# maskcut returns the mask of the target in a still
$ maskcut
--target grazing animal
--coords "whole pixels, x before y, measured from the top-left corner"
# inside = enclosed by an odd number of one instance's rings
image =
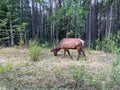
[[[83,49],[84,43],[84,41],[79,38],[65,38],[61,40],[60,43],[54,48],[50,50],[55,54],[53,55],[57,56],[57,52],[62,49],[64,49],[64,57],[66,53],[67,50],[67,52],[71,59],[72,59],[72,57],[69,51],[69,49],[77,49],[78,53],[77,61],[79,58],[81,53],[81,51],[86,58],[85,53]]]

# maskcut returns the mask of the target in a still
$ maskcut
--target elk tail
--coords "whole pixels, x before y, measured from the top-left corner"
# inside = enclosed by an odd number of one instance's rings
[[[82,48],[84,45],[84,41],[80,39],[80,40],[82,43]]]

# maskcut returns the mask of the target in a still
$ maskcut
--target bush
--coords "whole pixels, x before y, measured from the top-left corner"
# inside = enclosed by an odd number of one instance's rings
[[[7,62],[5,67],[6,71],[10,71],[11,69],[11,63],[9,62]]]
[[[113,68],[112,73],[113,71],[112,77],[113,83],[116,84],[120,85],[120,55],[118,54],[116,54],[115,59],[113,63]]]
[[[9,72],[11,69],[11,63],[10,62],[6,62],[5,68],[2,64],[1,62],[0,65],[0,73],[7,72]]]
[[[22,48],[24,47],[24,41],[21,39],[19,42],[19,47]]]
[[[120,42],[119,44],[120,36],[120,31],[116,34],[118,35],[111,34],[110,37],[105,37],[103,41],[102,42],[102,50],[104,50],[106,52],[111,52],[115,53],[118,47],[120,47]]]
[[[46,43],[41,44],[42,48],[50,47],[50,46],[48,42],[44,42]]]
[[[39,56],[41,52],[41,48],[36,41],[30,41],[29,44],[29,51],[30,59],[33,61],[37,61],[39,58]]]
[[[80,71],[78,68],[76,64],[74,64],[71,66],[73,70],[73,76],[75,81],[74,86],[75,89],[84,89],[87,82],[88,76],[87,71],[86,73],[85,67],[86,66],[82,65]]]

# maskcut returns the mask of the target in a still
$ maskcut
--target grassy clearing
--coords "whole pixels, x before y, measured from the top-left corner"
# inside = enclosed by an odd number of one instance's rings
[[[77,57],[77,51],[75,50],[71,50],[70,52],[74,59],[72,61],[69,56],[64,57],[62,49],[59,53],[57,57],[53,56],[53,53],[50,52],[50,49],[47,49],[43,48],[39,57],[38,61],[35,62],[30,60],[29,54],[27,49],[7,48],[2,48],[4,49],[0,49],[0,70],[2,66],[2,70],[0,73],[0,87],[4,87],[10,89],[30,89],[28,90],[40,89],[63,90],[81,90],[108,90],[113,89],[118,90],[116,89],[120,88],[116,83],[113,87],[113,85],[111,77],[112,69],[112,63],[114,59],[114,54],[109,53],[105,53],[101,51],[96,51],[86,50],[87,61],[84,60],[83,56],[81,56],[81,59],[77,61],[76,59]]]

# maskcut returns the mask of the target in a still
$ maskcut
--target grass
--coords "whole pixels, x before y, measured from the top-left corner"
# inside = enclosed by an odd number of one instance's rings
[[[70,89],[75,90],[79,89],[86,90],[111,90],[116,89],[115,87],[119,88],[119,85],[111,83],[111,79],[112,65],[114,58],[114,54],[109,53],[105,53],[101,51],[94,51],[90,50],[88,51],[86,50],[87,61],[85,61],[81,55],[81,59],[77,61],[76,59],[77,55],[77,51],[73,50],[70,50],[73,60],[68,56],[68,55],[64,57],[62,49],[59,53],[57,57],[54,56],[52,52],[50,52],[50,49],[45,49],[47,48],[42,49],[41,53],[39,57],[38,61],[35,62],[30,60],[29,54],[27,49],[6,48],[4,48],[0,50],[0,68],[3,73],[0,73],[0,86],[3,87],[3,86],[8,89],[12,88],[13,89],[27,89],[31,90],[36,89],[40,89],[47,90],[45,89],[58,90],[58,89],[65,90],[63,89],[68,90]]]
[[[41,48],[36,41],[30,41],[29,44],[29,50],[28,48],[30,59],[33,61],[37,61],[39,58],[40,53],[41,55]]]

